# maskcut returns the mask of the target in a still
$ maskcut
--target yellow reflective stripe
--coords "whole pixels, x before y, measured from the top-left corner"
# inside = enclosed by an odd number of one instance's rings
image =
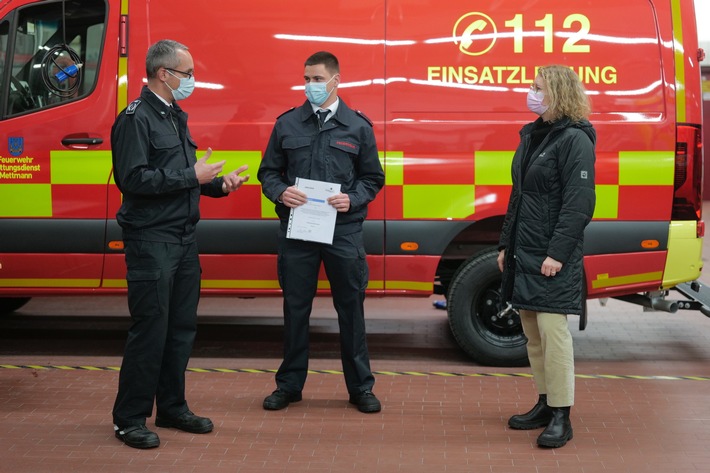
[[[4,184],[0,185],[0,217],[52,217],[52,207],[51,184],[35,184],[23,183],[21,184]]]
[[[239,151],[213,150],[210,158],[208,162],[213,163],[225,160],[223,175],[231,172],[243,165],[248,165],[248,170],[240,174],[244,175],[250,174],[250,180],[245,183],[245,185],[259,185],[256,175],[261,161],[261,151]],[[198,159],[204,155],[205,150],[198,150],[197,155]]]
[[[371,290],[383,290],[385,286],[384,281],[382,280],[370,280],[369,279],[367,288]]]
[[[403,218],[409,218],[456,219],[465,218],[473,214],[475,210],[475,186],[471,185],[404,185],[403,190]]]
[[[674,175],[675,155],[673,151],[619,151],[619,184],[631,186],[644,185],[673,185],[674,179]]]
[[[67,151],[50,151],[51,180],[52,184],[98,184],[105,185],[108,181],[112,166],[111,151],[107,150],[100,150],[96,151],[82,150],[78,151],[72,150]]]
[[[475,185],[512,185],[511,166],[514,154],[514,151],[476,151],[474,164],[475,168]]]
[[[42,278],[32,279],[28,278],[24,279],[8,279],[0,278],[0,287],[65,287],[69,288],[74,287],[80,287],[78,288],[88,287],[92,288],[99,287],[100,279],[46,279]]]
[[[391,185],[400,186],[404,184],[404,153],[397,151],[386,151],[384,155],[385,185]],[[383,158],[383,153],[379,152],[381,162]]]
[[[596,197],[596,203],[593,218],[613,219],[618,218],[619,185],[595,185]]]
[[[201,287],[205,289],[278,289],[280,288],[278,280],[213,280],[203,279],[201,282]],[[127,288],[127,283],[125,279],[104,279],[102,283],[102,287],[107,288]]]
[[[127,57],[119,57],[118,60],[117,95],[116,111],[117,115],[128,106],[128,64]]]
[[[278,280],[219,280],[203,279],[200,286],[205,289],[281,289]],[[368,284],[368,289],[380,289],[384,287],[383,281],[370,280]],[[317,289],[330,289],[330,283],[319,279]],[[120,280],[113,280],[117,282]],[[123,282],[125,287],[125,280]]]
[[[127,287],[127,283],[125,279],[104,279],[101,284],[101,287],[108,288],[125,288]]]
[[[278,280],[201,280],[201,287],[207,289],[281,289]],[[104,279],[101,286],[105,288],[126,288],[127,284],[125,279]],[[396,289],[404,289],[410,287],[419,290],[424,290],[417,287],[413,287],[427,283],[411,283],[398,281],[394,283]],[[385,283],[381,280],[370,280],[368,283],[368,289],[375,290],[380,290],[384,289]],[[318,285],[318,289],[329,289],[331,285],[326,281],[319,281]],[[392,283],[388,282],[388,289]]]
[[[128,89],[128,58],[119,55],[118,62],[117,93],[117,101],[116,114],[120,113],[128,104],[128,99],[127,95]],[[122,0],[120,7],[121,9],[119,14],[128,16],[128,6],[129,0]]]
[[[207,289],[279,289],[280,287],[277,280],[201,280],[201,287]]]
[[[418,291],[433,292],[433,282],[426,282],[404,281],[386,281],[386,290],[413,290]]]
[[[685,49],[683,38],[683,27],[681,21],[681,0],[671,0],[672,10],[672,15],[674,42],[675,70],[676,82],[675,80],[676,96],[676,118],[678,122],[685,122],[686,118],[686,91],[685,68],[685,59],[684,55]]]
[[[652,272],[621,276],[609,278],[607,273],[597,275],[597,279],[593,280],[592,283],[592,288],[601,288],[625,285],[638,283],[657,280],[660,280],[662,276],[662,272],[658,271],[659,272]]]
[[[694,280],[700,277],[701,270],[703,266],[702,257],[702,238],[697,238],[697,222],[693,221],[671,221],[669,232],[668,250],[665,269],[663,277],[663,287],[672,287],[680,283]]]

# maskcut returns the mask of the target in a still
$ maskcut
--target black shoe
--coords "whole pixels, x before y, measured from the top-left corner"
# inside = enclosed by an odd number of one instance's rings
[[[553,416],[545,430],[541,433],[537,440],[537,445],[544,447],[556,448],[564,446],[567,442],[573,438],[573,431],[569,417],[570,413],[570,407],[564,407],[560,408],[552,408]]]
[[[514,415],[508,420],[508,424],[511,428],[519,430],[527,430],[541,428],[547,426],[552,418],[552,408],[548,407],[546,402],[547,398],[544,394],[539,396],[539,399],[536,405],[527,413],[520,415]]]
[[[134,448],[143,449],[154,448],[159,446],[160,442],[159,438],[157,434],[147,429],[146,425],[134,425],[123,428],[119,427],[115,427],[115,436],[129,446]]]
[[[176,418],[161,417],[163,416],[157,415],[155,423],[157,427],[174,428],[187,432],[201,434],[211,432],[214,426],[212,422],[209,418],[197,416],[190,411],[188,411]]]
[[[285,408],[292,402],[297,402],[302,400],[302,393],[293,393],[285,391],[279,388],[270,395],[265,398],[263,402],[263,408],[267,410],[280,410]]]
[[[376,397],[370,390],[367,390],[357,394],[351,394],[349,398],[349,403],[356,405],[359,411],[365,413],[375,413],[381,411],[381,403]]]

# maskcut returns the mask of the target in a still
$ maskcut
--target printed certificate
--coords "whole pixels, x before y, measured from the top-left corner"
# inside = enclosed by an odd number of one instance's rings
[[[289,220],[287,232],[287,238],[332,244],[337,214],[337,210],[327,202],[328,198],[340,193],[340,184],[331,183],[301,178],[296,178],[295,186],[307,195],[307,203],[290,210]]]

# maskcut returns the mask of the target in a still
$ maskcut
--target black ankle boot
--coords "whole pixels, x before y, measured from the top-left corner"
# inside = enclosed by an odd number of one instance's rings
[[[538,446],[556,448],[564,446],[567,442],[573,438],[573,431],[570,420],[570,407],[562,407],[558,408],[552,408],[552,418],[546,428],[537,439]]]
[[[519,430],[527,430],[539,428],[547,426],[552,418],[552,409],[548,407],[546,402],[547,398],[546,394],[541,394],[537,403],[529,412],[521,415],[514,415],[509,419],[508,424],[511,428]]]

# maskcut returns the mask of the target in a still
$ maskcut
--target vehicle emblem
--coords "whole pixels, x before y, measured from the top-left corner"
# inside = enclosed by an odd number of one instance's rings
[[[24,137],[8,137],[8,150],[11,156],[20,156],[24,151]]]

